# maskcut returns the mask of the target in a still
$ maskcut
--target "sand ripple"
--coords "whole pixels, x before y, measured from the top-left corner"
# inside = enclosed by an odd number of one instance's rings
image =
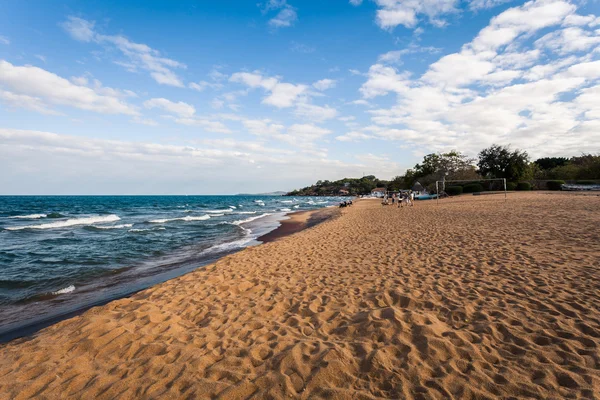
[[[486,196],[464,198],[461,202],[419,203],[413,208],[382,207],[375,201],[363,201],[342,212],[342,216],[273,243],[247,249],[200,270],[54,325],[31,338],[0,346],[0,398],[60,397],[99,398],[275,398],[437,398],[592,398],[600,393],[600,197],[533,193],[512,195],[506,205]]]

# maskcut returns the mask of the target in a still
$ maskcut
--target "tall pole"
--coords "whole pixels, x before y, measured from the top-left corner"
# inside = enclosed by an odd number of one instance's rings
[[[439,183],[440,182],[436,181],[436,204],[439,204]]]
[[[503,178],[504,189],[505,197],[505,203],[507,200],[507,189],[506,178]]]

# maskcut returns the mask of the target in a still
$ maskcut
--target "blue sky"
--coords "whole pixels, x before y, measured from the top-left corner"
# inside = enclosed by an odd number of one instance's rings
[[[0,169],[0,194],[202,194],[290,190],[319,180],[374,174],[385,179],[401,174],[429,152],[457,149],[472,156],[491,143],[509,144],[527,151],[533,158],[556,155],[569,156],[600,150],[600,3],[559,0],[508,1],[504,0],[371,0],[308,1],[290,0],[242,1],[60,1],[6,1],[0,7]]]

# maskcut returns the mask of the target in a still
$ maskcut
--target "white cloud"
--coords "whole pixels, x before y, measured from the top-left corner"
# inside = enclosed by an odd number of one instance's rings
[[[192,117],[195,113],[195,108],[191,105],[184,102],[173,102],[167,99],[163,98],[154,98],[144,102],[144,106],[149,109],[156,108],[162,109],[170,113],[177,115],[182,118],[188,118]]]
[[[234,73],[230,78],[231,82],[241,83],[251,88],[262,88],[269,94],[264,98],[262,102],[279,108],[286,108],[294,106],[301,98],[301,96],[306,94],[308,87],[301,84],[297,85],[289,83],[281,82],[278,77],[264,77],[260,72],[256,71],[252,73],[244,72]]]
[[[414,78],[392,67],[377,63],[370,68],[367,79],[360,90],[365,99],[395,93],[398,101],[392,107],[369,110],[374,125],[361,128],[353,127],[351,132],[337,138],[342,141],[356,141],[371,138],[400,141],[416,150],[436,151],[457,148],[473,155],[480,149],[493,143],[511,144],[529,151],[533,157],[558,154],[575,155],[581,152],[599,151],[600,145],[590,146],[598,136],[596,119],[600,111],[593,101],[598,100],[596,88],[600,86],[600,64],[589,51],[594,47],[597,33],[590,29],[589,23],[596,19],[589,17],[573,28],[575,6],[567,1],[553,0],[537,0],[509,9],[495,17],[471,42],[464,45],[459,52],[446,55],[431,65],[422,76]],[[542,58],[546,49],[557,52],[549,61]],[[550,27],[560,28],[536,40],[538,36]],[[571,55],[576,51],[589,52],[580,56]]]
[[[458,0],[374,0],[379,7],[376,16],[376,23],[383,29],[392,29],[400,25],[410,28],[415,27],[419,20],[419,16],[423,16],[427,17],[429,22],[435,26],[443,26],[446,22],[439,18],[443,15],[457,12]]]
[[[184,85],[181,79],[173,70],[177,68],[187,68],[184,64],[168,58],[162,57],[159,51],[153,49],[147,45],[133,42],[121,35],[105,35],[98,33],[94,30],[95,22],[76,17],[69,16],[65,22],[60,25],[75,39],[84,42],[94,42],[100,44],[113,46],[117,49],[127,58],[126,62],[119,60],[113,61],[117,64],[123,66],[130,72],[134,72],[140,69],[148,71],[150,75],[157,83],[167,85],[179,87],[183,87]]]
[[[68,16],[66,21],[60,24],[74,39],[83,42],[89,42],[94,40],[95,34],[94,30],[95,22],[86,20],[78,17],[72,16]]]
[[[471,0],[469,4],[470,9],[472,10],[489,9],[512,1],[514,0]]]
[[[0,35],[0,44],[8,45],[10,44],[10,40],[7,37],[3,36]]]
[[[41,98],[20,94],[13,93],[8,91],[0,90],[0,102],[4,103],[10,108],[22,108],[38,112],[43,114],[54,115],[58,115],[58,112],[49,108]]]
[[[324,152],[317,150],[292,151],[276,147],[268,147],[259,142],[224,139],[201,139],[185,143],[163,143],[118,141],[87,138],[44,132],[0,129],[0,170],[10,170],[12,174],[0,174],[0,192],[5,193],[93,194],[117,193],[146,194],[195,194],[257,192],[292,189],[305,186],[315,180],[315,171],[326,171],[328,179],[338,179],[348,176],[359,176],[363,171],[370,172],[375,170],[369,161],[348,163],[324,156]],[[294,127],[292,133],[303,135],[305,130],[301,127]],[[219,171],[212,174],[206,171]]]
[[[361,5],[363,0],[349,0],[349,3],[354,6],[358,6]]]
[[[219,121],[210,120],[206,118],[196,117],[187,117],[183,116],[175,119],[176,123],[189,126],[197,126],[201,127],[208,132],[228,134],[233,133],[226,125]]]
[[[197,83],[193,82],[189,83],[189,88],[202,92],[203,91],[207,88],[216,89],[220,89],[224,86],[222,84],[218,83],[203,81],[201,81]]]
[[[568,27],[568,28],[557,30],[547,34],[535,42],[536,46],[540,48],[547,48],[554,52],[562,55],[575,52],[586,51],[600,44],[600,34],[587,31],[579,27]]]
[[[346,142],[352,142],[366,140],[374,138],[374,136],[358,131],[352,131],[343,135],[337,136],[335,139],[339,141]]]
[[[23,96],[29,96],[36,99],[37,107],[44,103],[44,108],[49,109],[48,105],[62,105],[107,114],[123,114],[135,116],[139,114],[135,107],[123,101],[116,93],[122,93],[110,88],[99,88],[95,89],[73,83],[55,74],[40,68],[28,65],[22,66],[16,66],[4,60],[0,60],[0,86],[16,95]],[[24,101],[25,97],[19,97]]]
[[[328,79],[323,79],[313,83],[313,88],[314,86],[317,90],[324,91],[333,88],[336,86],[336,80]]]
[[[329,106],[325,106],[323,107],[311,104],[303,103],[299,103],[294,112],[296,116],[305,119],[319,122],[335,118],[338,114],[336,109]]]
[[[384,95],[390,92],[402,93],[407,90],[409,83],[409,78],[410,74],[407,72],[399,74],[397,72],[394,68],[388,67],[380,64],[376,64],[371,66],[368,73],[368,81],[360,87],[360,91],[365,98],[372,98],[378,96]]]
[[[297,20],[297,14],[296,9],[287,3],[287,0],[269,0],[263,4],[258,4],[262,9],[263,13],[267,13],[274,10],[277,10],[277,14],[273,18],[269,20],[269,25],[274,28],[280,28],[289,27],[293,25]]]

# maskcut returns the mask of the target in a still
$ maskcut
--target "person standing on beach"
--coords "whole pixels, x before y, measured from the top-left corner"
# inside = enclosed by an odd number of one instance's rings
[[[410,205],[413,206],[414,206],[414,192],[411,190],[409,194]]]

